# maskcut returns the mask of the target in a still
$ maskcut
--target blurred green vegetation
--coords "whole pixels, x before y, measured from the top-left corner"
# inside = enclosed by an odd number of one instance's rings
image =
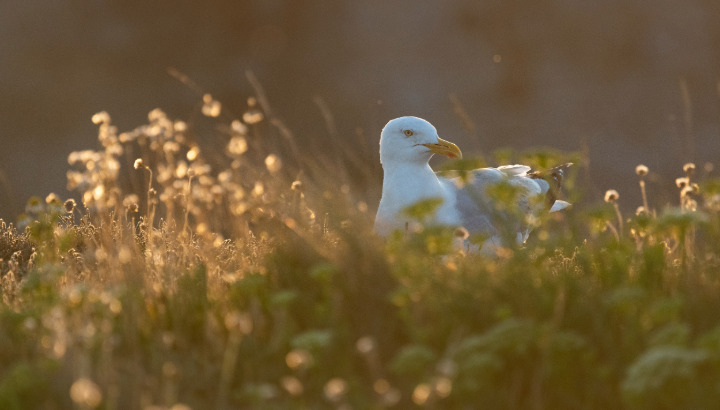
[[[349,189],[310,161],[261,151],[286,138],[281,127],[263,129],[262,111],[252,107],[242,118],[217,129],[217,138],[227,144],[222,157],[208,158],[186,123],[170,120],[159,109],[150,113],[148,125],[120,134],[106,113],[95,115],[102,149],[70,154],[69,183],[83,200],[78,204],[49,195],[45,201],[34,197],[17,225],[0,223],[2,305],[0,309],[0,408],[200,409],[205,408],[320,408],[665,409],[714,409],[720,401],[720,181],[701,181],[695,190],[693,172],[686,171],[678,205],[664,210],[645,207],[632,216],[619,214],[617,195],[587,209],[576,208],[544,219],[525,245],[502,250],[496,259],[464,254],[452,245],[456,231],[433,228],[383,241],[371,234],[372,211]],[[544,168],[578,158],[561,153],[516,154],[502,151],[496,157]],[[220,104],[206,96],[203,114],[219,123]],[[438,204],[424,203],[408,211],[418,217]],[[571,173],[566,189],[571,197],[579,190]]]

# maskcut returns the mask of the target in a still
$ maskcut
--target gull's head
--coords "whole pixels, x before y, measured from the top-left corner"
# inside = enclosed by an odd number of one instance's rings
[[[434,126],[427,121],[417,117],[407,116],[394,119],[388,122],[382,131],[380,142],[380,159],[382,164],[386,165],[391,162],[398,163],[427,163],[433,154],[439,154],[454,158],[461,158],[462,154],[459,148],[454,144],[440,138]]]

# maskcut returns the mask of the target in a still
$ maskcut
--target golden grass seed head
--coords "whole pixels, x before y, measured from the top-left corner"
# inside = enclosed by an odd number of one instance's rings
[[[248,145],[246,139],[241,136],[233,136],[229,142],[227,148],[229,153],[233,155],[241,155],[248,150]]]
[[[46,196],[45,201],[48,204],[60,204],[61,202],[58,196],[54,193],[51,193]]]
[[[412,395],[412,399],[414,403],[420,406],[425,404],[431,396],[432,390],[430,385],[426,383],[422,383],[417,385],[413,391]]]
[[[364,354],[368,354],[375,350],[376,350],[377,344],[376,339],[371,336],[363,336],[357,340],[356,344],[356,348],[360,353]]]
[[[682,178],[676,178],[675,182],[677,187],[681,189],[685,188],[689,183],[689,178],[685,177],[680,177]]]
[[[283,376],[280,381],[280,383],[285,390],[292,396],[298,396],[303,394],[304,388],[302,383],[297,377],[293,376]]]
[[[96,383],[89,379],[84,377],[76,380],[72,385],[70,389],[70,396],[73,402],[86,407],[93,408],[99,406],[102,401],[102,393],[100,388]]]
[[[214,118],[219,116],[221,112],[222,107],[220,102],[214,99],[211,94],[203,94],[203,105],[201,110],[203,115]]]
[[[635,171],[637,175],[642,177],[648,174],[649,170],[648,167],[642,164],[638,165],[637,164]]]
[[[255,109],[253,109],[246,111],[243,115],[243,121],[248,124],[255,124],[261,122],[264,118],[264,117],[263,113],[259,110]]]
[[[232,178],[232,173],[229,169],[224,171],[220,172],[217,177],[219,183],[224,184],[231,182]]]
[[[278,172],[281,168],[282,166],[282,162],[280,158],[276,155],[274,154],[269,154],[265,159],[265,163],[266,167],[270,173],[274,173]]]
[[[295,370],[299,369],[303,369],[308,367],[312,365],[314,361],[312,354],[308,350],[302,349],[294,349],[287,354],[285,358],[286,365],[291,369]]]
[[[695,164],[693,163],[686,163],[683,167],[683,171],[689,176],[691,176],[694,172],[696,168]]]
[[[148,118],[149,122],[155,122],[163,120],[167,118],[166,114],[163,110],[159,108],[155,108],[148,113]]]
[[[347,393],[348,389],[348,384],[343,378],[336,377],[329,380],[325,385],[323,390],[325,396],[329,401],[333,402],[337,402],[341,400],[343,396]]]
[[[191,147],[186,154],[186,156],[187,160],[192,162],[193,161],[197,159],[200,153],[200,149],[197,145],[192,147]]]
[[[606,191],[604,199],[606,203],[612,203],[616,202],[619,198],[619,192],[613,189],[611,189]]]
[[[231,123],[231,128],[232,132],[245,136],[248,132],[248,127],[244,124],[239,120],[233,120]]]
[[[105,111],[101,111],[93,115],[91,119],[93,123],[97,125],[104,124],[109,124],[111,120],[111,118],[109,114]]]
[[[183,121],[175,121],[173,124],[173,131],[181,133],[187,131],[187,123]]]
[[[180,144],[172,140],[168,140],[170,141],[166,141],[163,145],[163,151],[167,154],[175,154],[179,152],[180,148]]]

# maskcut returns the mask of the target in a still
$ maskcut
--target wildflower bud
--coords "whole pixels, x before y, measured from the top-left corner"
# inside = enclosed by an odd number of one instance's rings
[[[64,204],[64,209],[65,209],[67,213],[72,213],[74,210],[76,206],[76,204],[75,200],[71,198],[71,199],[66,200]]]
[[[694,163],[686,163],[683,167],[683,171],[689,176],[693,174],[696,168]]]
[[[604,202],[612,203],[616,202],[619,198],[619,194],[616,190],[612,189],[606,191],[604,200],[606,201]]]
[[[648,174],[649,170],[648,167],[642,164],[641,164],[637,166],[635,170],[637,175],[642,177]]]
[[[137,169],[145,168],[142,158],[137,158],[134,163],[134,167],[137,171]]]
[[[689,179],[687,177],[683,177],[681,178],[677,178],[675,182],[676,182],[676,186],[681,189],[686,187],[689,183]]]

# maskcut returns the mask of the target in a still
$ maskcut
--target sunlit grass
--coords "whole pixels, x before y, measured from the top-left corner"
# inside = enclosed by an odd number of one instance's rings
[[[497,259],[465,254],[454,244],[468,235],[461,230],[413,229],[384,242],[373,235],[371,207],[347,183],[347,170],[329,167],[321,158],[300,156],[295,138],[254,99],[239,118],[226,114],[219,102],[206,93],[200,109],[205,125],[169,119],[160,109],[150,112],[147,124],[125,133],[115,129],[107,112],[92,116],[99,129],[100,149],[76,152],[69,155],[68,186],[80,199],[33,198],[16,226],[0,222],[0,268],[3,302],[0,308],[0,409],[53,408],[279,408],[349,408],[636,409],[714,408],[720,400],[717,378],[720,373],[720,181],[695,179],[694,166],[686,165],[678,181],[678,204],[657,208],[647,202],[644,179],[650,170],[639,166],[636,171],[643,199],[635,216],[621,214],[622,193],[611,191],[590,209],[576,208],[539,222],[525,246],[499,250]],[[505,150],[497,155],[543,168],[578,158],[551,152],[528,153],[519,157]],[[419,214],[433,203],[407,210]],[[575,193],[572,176],[566,192]]]

